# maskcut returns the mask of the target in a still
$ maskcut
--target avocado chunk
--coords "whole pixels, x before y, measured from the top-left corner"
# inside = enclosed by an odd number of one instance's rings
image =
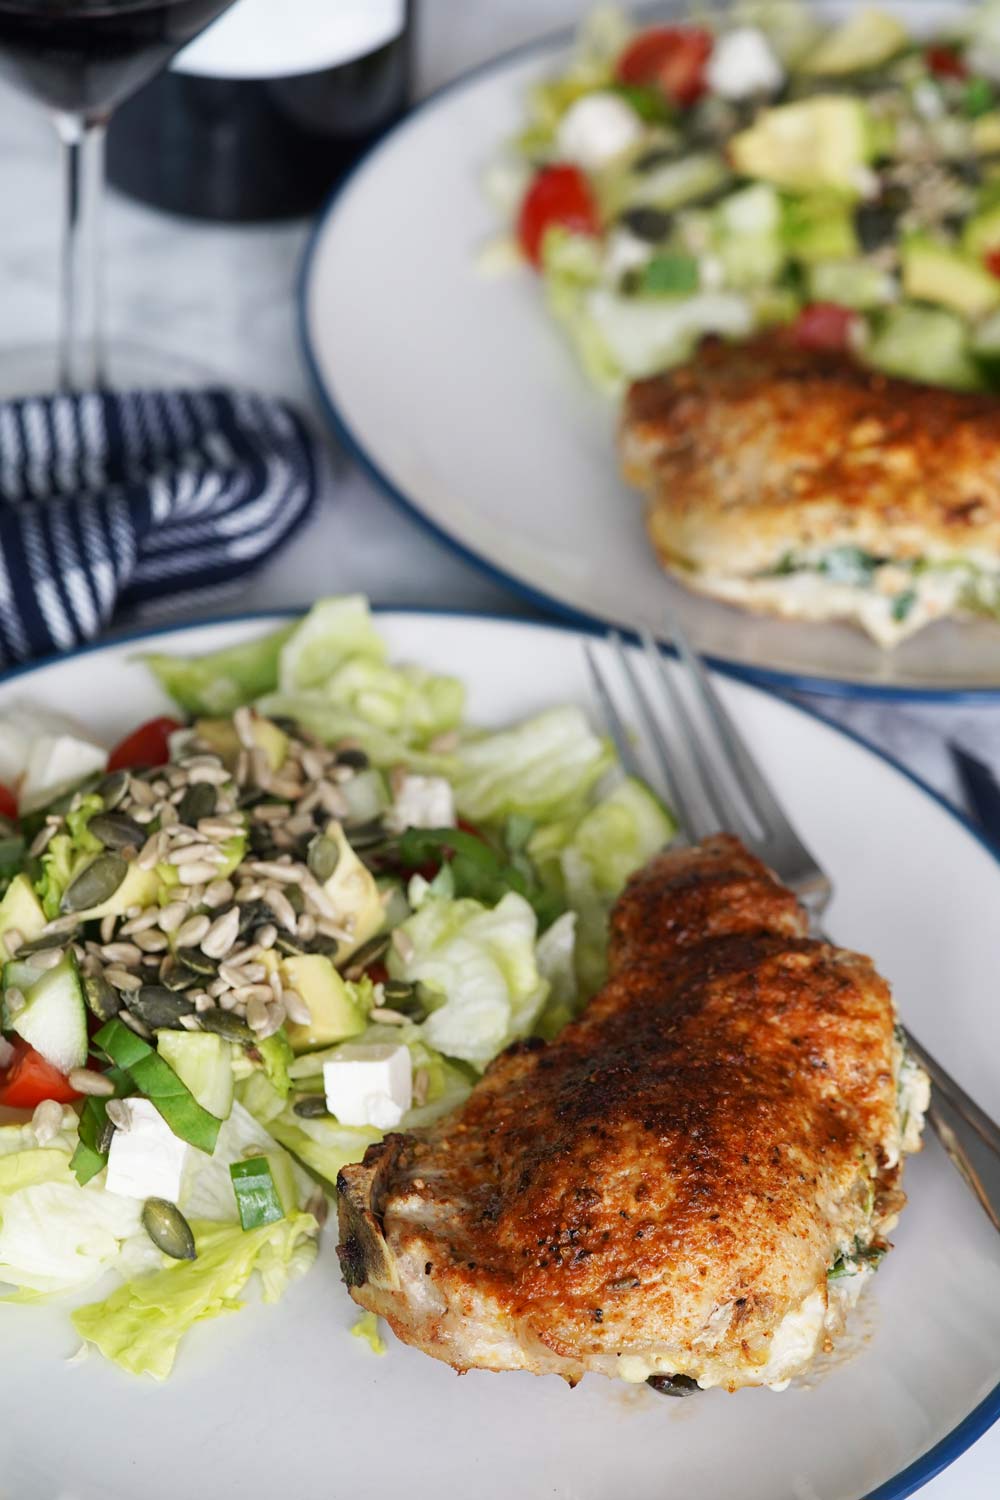
[[[976,389],[982,385],[982,374],[970,353],[968,328],[961,318],[943,308],[904,303],[879,314],[874,335],[864,352],[865,361],[874,367],[904,378],[959,389]]]
[[[1000,202],[990,208],[974,215],[965,223],[962,234],[962,247],[966,255],[977,261],[981,261],[986,254],[1000,247]]]
[[[232,1044],[214,1033],[161,1029],[156,1034],[157,1050],[202,1107],[219,1119],[227,1119],[231,1112],[234,1094],[234,1076],[232,1062]]]
[[[282,964],[284,982],[301,996],[311,1014],[310,1024],[286,1022],[285,1031],[295,1053],[305,1052],[328,1046],[359,1034],[365,1029],[366,1019],[359,1007],[352,998],[344,981],[326,956],[321,954],[305,954],[286,957]]]
[[[12,880],[0,904],[0,942],[10,929],[19,933],[24,941],[32,941],[40,936],[47,923],[46,916],[27,876],[21,872]]]
[[[786,197],[783,202],[781,233],[784,248],[790,257],[808,265],[827,262],[848,260],[858,254],[859,248],[852,206],[841,193],[826,191]]]
[[[751,127],[735,135],[730,143],[730,158],[736,170],[743,175],[762,179],[795,192],[827,187],[840,190],[855,198],[860,191],[859,170],[870,158],[873,139],[867,110],[861,100],[838,95],[818,95],[813,98],[781,105],[764,111]]]
[[[1000,152],[1000,111],[992,111],[971,121],[971,142],[973,151],[980,155],[988,156]]]
[[[333,820],[327,827],[327,836],[338,845],[337,865],[323,888],[336,908],[336,922],[351,934],[349,941],[342,941],[337,952],[338,962],[342,962],[378,932],[384,923],[385,912],[376,880],[352,848],[340,823]]]
[[[809,267],[806,277],[810,300],[817,302],[831,302],[861,311],[865,311],[890,304],[898,293],[897,283],[891,274],[863,261],[823,261]]]
[[[978,262],[949,246],[921,237],[912,237],[903,244],[901,253],[904,291],[909,298],[938,304],[971,319],[982,317],[1000,304],[1000,280],[993,276]]]
[[[194,726],[196,737],[217,753],[229,769],[235,768],[241,746],[235,727],[231,719],[204,719],[197,719]],[[255,715],[252,722],[252,734],[255,745],[266,753],[271,771],[279,771],[285,760],[288,748],[288,736],[269,719]]]
[[[871,69],[884,64],[909,45],[907,29],[895,17],[876,9],[865,9],[856,12],[837,28],[826,35],[797,65],[797,71],[814,76],[837,76]]]

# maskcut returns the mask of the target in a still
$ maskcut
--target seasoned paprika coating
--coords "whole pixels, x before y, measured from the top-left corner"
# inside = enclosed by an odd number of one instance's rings
[[[903,1200],[897,1187],[900,1132],[894,1072],[899,1060],[890,992],[868,959],[810,938],[796,899],[731,836],[719,835],[691,849],[662,853],[630,882],[612,916],[609,980],[579,1018],[550,1043],[517,1043],[493,1063],[462,1109],[422,1131],[390,1136],[340,1175],[341,1261],[353,1298],[386,1318],[399,1337],[456,1366],[557,1372],[573,1382],[589,1369],[638,1381],[657,1371],[690,1376],[707,1385],[779,1384],[801,1369],[841,1325],[845,1299],[828,1293],[827,1272],[842,1252],[881,1242]]]

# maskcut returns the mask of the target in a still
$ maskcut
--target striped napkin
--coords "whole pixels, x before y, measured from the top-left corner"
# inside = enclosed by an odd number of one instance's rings
[[[307,515],[316,493],[316,457],[311,437],[294,412],[279,402],[238,391],[201,390],[48,396],[0,403],[0,666],[69,649],[101,633],[110,624],[166,601],[191,603],[236,582],[271,555]]]

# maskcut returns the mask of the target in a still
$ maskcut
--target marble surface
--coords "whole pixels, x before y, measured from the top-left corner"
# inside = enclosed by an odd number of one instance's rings
[[[294,401],[322,427],[298,349],[294,292],[308,225],[228,228],[172,220],[111,194],[106,205],[106,292],[110,332],[207,365],[221,378],[244,382]],[[324,593],[363,589],[378,603],[448,605],[531,615],[531,607],[475,570],[401,511],[324,439],[327,462],[323,492],[313,517],[279,556],[224,606],[228,609],[303,604]],[[4,348],[52,337],[55,331],[59,178],[55,135],[42,112],[0,85],[0,367]],[[946,743],[953,738],[1000,764],[1000,707],[898,706],[825,698],[810,705],[875,742],[954,801],[959,798]],[[471,65],[572,20],[583,9],[582,0],[504,0],[488,5],[459,0],[421,0],[418,57],[419,89],[425,93]],[[991,1500],[1000,1490],[1000,1429],[996,1429],[922,1492],[931,1500]]]

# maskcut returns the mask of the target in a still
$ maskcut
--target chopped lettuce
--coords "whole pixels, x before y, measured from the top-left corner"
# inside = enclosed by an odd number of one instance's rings
[[[41,872],[35,887],[46,916],[50,921],[59,915],[62,895],[77,873],[104,847],[96,836],[89,831],[89,823],[92,817],[104,809],[104,801],[99,795],[90,794],[83,797],[79,806],[66,814],[66,828],[51,838],[41,858]]]
[[[387,731],[340,704],[332,702],[322,691],[296,693],[272,693],[260,700],[256,707],[268,717],[292,719],[324,743],[331,745],[346,739],[359,744],[376,766],[389,767],[402,763],[417,771],[448,775],[451,765],[449,757],[415,749],[403,734]]]
[[[192,717],[225,715],[276,687],[280,652],[297,627],[287,626],[248,642],[201,656],[185,657],[172,654],[146,654],[141,658],[153,672],[172,699]]]
[[[498,821],[515,814],[540,819],[563,817],[582,810],[589,793],[613,763],[615,757],[607,741],[594,734],[581,710],[574,705],[549,709],[509,729],[467,740],[455,751],[456,768],[452,777],[459,811],[474,822]]]
[[[385,1341],[381,1334],[377,1316],[372,1312],[365,1312],[355,1321],[350,1330],[352,1336],[359,1339],[367,1344],[373,1353],[380,1356],[385,1354],[386,1350]]]
[[[297,1213],[248,1232],[231,1223],[199,1222],[192,1224],[197,1248],[196,1259],[184,1262],[174,1261],[155,1273],[130,1280],[104,1300],[76,1310],[72,1320],[78,1333],[128,1372],[163,1379],[170,1373],[181,1337],[196,1323],[242,1307],[241,1296],[255,1270],[261,1274],[264,1301],[272,1302],[282,1295],[290,1279],[307,1271],[315,1255],[317,1223],[310,1214]]]
[[[360,595],[329,598],[318,602],[291,632],[281,649],[277,684],[283,692],[297,693],[321,687],[340,664],[352,658],[360,658],[376,663],[384,662],[387,654],[386,645],[374,626],[367,599]]]
[[[422,742],[458,725],[464,711],[465,693],[463,684],[457,678],[435,675],[415,665],[392,666],[355,657],[332,672],[318,690],[329,700],[386,732],[399,734],[407,741]]]
[[[507,1042],[529,1033],[548,994],[548,985],[539,973],[535,955],[536,917],[526,899],[511,891],[491,910],[470,899],[429,898],[401,927],[412,946],[412,956],[404,959],[395,948],[388,959],[392,976],[421,983],[434,1007],[419,1029],[427,1044],[444,1055],[484,1067]]]
[[[576,967],[576,934],[578,915],[575,911],[567,911],[554,922],[539,940],[536,949],[536,959],[540,973],[549,986],[548,998],[536,1024],[535,1031],[550,1040],[576,1013],[578,1007],[579,989]]]

